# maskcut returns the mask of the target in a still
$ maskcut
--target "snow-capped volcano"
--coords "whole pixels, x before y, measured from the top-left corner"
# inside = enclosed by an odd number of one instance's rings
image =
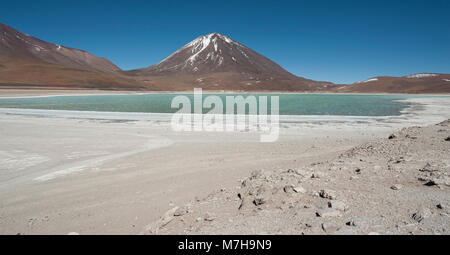
[[[212,34],[203,35],[188,43],[157,64],[146,68],[133,71],[135,74],[142,75],[190,74],[202,74],[216,72],[233,72],[270,75],[275,76],[288,76],[290,77],[294,76],[275,63],[240,43],[235,41],[228,37],[218,33],[210,33]]]

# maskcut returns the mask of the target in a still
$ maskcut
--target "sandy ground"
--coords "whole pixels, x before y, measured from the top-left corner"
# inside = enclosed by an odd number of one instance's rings
[[[82,234],[138,234],[157,221],[170,209],[204,199],[217,190],[232,190],[254,171],[282,171],[332,159],[358,145],[385,137],[401,127],[434,124],[450,118],[450,98],[430,98],[425,99],[414,99],[416,105],[410,112],[400,117],[377,120],[370,118],[354,119],[321,117],[321,121],[312,117],[305,119],[288,118],[281,124],[280,139],[274,143],[259,143],[259,134],[243,132],[226,133],[188,132],[173,132],[165,116],[155,116],[109,113],[90,113],[9,109],[0,109],[0,234],[66,234],[73,231]],[[183,233],[185,226],[174,224],[166,233]]]
[[[151,234],[280,234],[385,235],[399,234],[428,235],[450,235],[450,120],[425,127],[410,127],[395,132],[391,135],[353,148],[337,156],[324,161],[318,161],[308,165],[303,164],[283,169],[258,170],[240,181],[240,185],[230,189],[217,189],[202,199],[193,200],[189,203],[169,210],[158,220],[148,225],[142,233]]]

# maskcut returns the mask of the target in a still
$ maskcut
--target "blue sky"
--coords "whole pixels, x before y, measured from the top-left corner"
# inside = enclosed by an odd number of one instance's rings
[[[147,67],[158,62],[186,43],[201,35],[213,32],[222,33],[240,42],[273,60],[289,71],[297,75],[317,80],[324,80],[339,83],[349,83],[380,75],[400,76],[413,73],[424,72],[450,73],[450,0],[413,1],[385,0],[337,1],[186,1],[82,1],[2,1],[0,21],[23,32],[47,41],[89,51],[95,55],[108,58],[123,69]]]

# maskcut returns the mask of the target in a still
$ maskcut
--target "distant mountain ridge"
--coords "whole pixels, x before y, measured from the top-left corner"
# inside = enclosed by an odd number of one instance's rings
[[[365,81],[347,85],[336,85],[330,82],[316,81],[293,75],[271,60],[246,46],[224,35],[217,33],[212,33],[200,36],[185,45],[158,63],[145,68],[124,71],[106,58],[98,57],[86,51],[46,42],[34,37],[25,34],[0,22],[0,86],[18,87],[31,86],[84,88],[130,90],[185,91],[197,87],[207,90],[248,91],[270,91],[358,93],[450,93],[450,74],[422,73],[399,77],[382,76],[371,78]]]
[[[334,89],[338,92],[347,92],[370,93],[450,93],[450,74],[428,73],[418,73],[400,77],[384,76],[374,77],[364,81],[348,85],[338,86]]]

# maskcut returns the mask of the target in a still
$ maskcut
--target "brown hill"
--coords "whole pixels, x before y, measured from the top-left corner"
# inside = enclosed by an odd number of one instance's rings
[[[60,87],[83,88],[112,89],[123,89],[128,90],[145,89],[145,87],[134,79],[114,74],[94,72],[78,69],[65,67],[57,65],[26,59],[22,59],[0,56],[0,87],[28,87],[32,86],[43,87]]]
[[[143,85],[132,78],[120,75],[117,73],[120,69],[108,60],[104,58],[97,57],[85,51],[70,48],[46,42],[28,35],[26,35],[10,27],[0,23],[0,85],[5,86],[30,86],[63,87],[133,89],[143,88]]]
[[[384,76],[380,77],[375,77],[362,82],[355,83],[350,85],[337,86],[334,91],[339,92],[369,93],[450,93],[450,74],[420,73],[407,76],[399,77]]]
[[[22,33],[10,27],[0,23],[0,51],[1,55],[19,58],[23,58],[37,60],[66,67],[90,71],[107,72],[113,73],[121,70],[119,68],[107,59],[97,57],[88,52],[46,42],[31,36]]]

